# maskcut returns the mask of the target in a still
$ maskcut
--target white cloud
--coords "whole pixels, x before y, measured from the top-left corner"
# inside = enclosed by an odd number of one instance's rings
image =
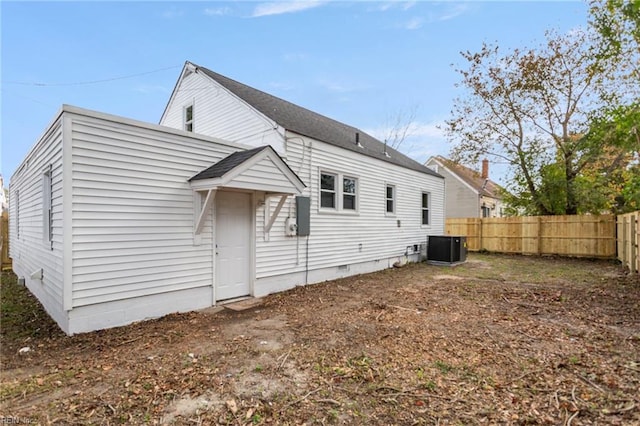
[[[334,80],[320,79],[317,83],[322,87],[332,92],[339,93],[350,93],[367,89],[367,87],[363,84],[357,84],[341,82]]]
[[[414,7],[417,3],[417,1],[406,1],[408,2],[404,2],[401,7],[404,11],[408,10]]]
[[[470,4],[460,3],[453,6],[449,8],[441,14],[434,19],[440,21],[445,21],[453,19],[465,13],[470,9]]]
[[[207,8],[204,10],[204,14],[210,16],[221,16],[228,15],[231,13],[231,9],[227,7],[221,7],[217,8]]]
[[[441,139],[446,139],[443,130],[438,127],[445,123],[439,122],[421,123],[417,122],[419,123],[415,123],[412,129],[412,135],[416,136],[432,138]]]
[[[444,132],[438,127],[444,123],[439,121],[427,122],[429,123],[413,121],[409,125],[409,129],[408,133],[411,138],[418,138],[422,139],[426,138],[444,140],[445,138]],[[381,126],[381,127],[365,130],[368,133],[381,140],[392,131],[390,126]]]
[[[292,84],[285,82],[270,82],[269,85],[273,88],[280,91],[289,91],[295,88],[296,87]]]
[[[408,30],[415,30],[421,28],[424,22],[423,18],[418,17],[414,17],[404,24],[403,27]]]
[[[184,15],[184,11],[174,8],[170,8],[172,9],[167,10],[162,13],[162,17],[166,19],[173,19]]]
[[[289,1],[277,2],[263,3],[256,6],[251,17],[258,17],[299,12],[321,6],[327,3],[326,1],[306,0],[308,1],[297,0],[299,1]]]
[[[406,11],[414,7],[417,3],[417,1],[387,1],[389,2],[376,3],[375,2],[376,6],[368,10],[373,11],[385,12],[391,9],[400,9]]]
[[[437,127],[444,123],[439,121],[425,122],[414,122],[410,126],[409,134],[402,143],[399,150],[417,161],[423,163],[430,157],[436,155],[442,155],[447,156],[450,146],[446,139],[443,131]],[[387,127],[379,127],[374,129],[363,129],[365,131],[383,142],[391,130]]]
[[[282,59],[288,62],[299,62],[308,59],[308,55],[305,53],[286,53],[282,55]]]

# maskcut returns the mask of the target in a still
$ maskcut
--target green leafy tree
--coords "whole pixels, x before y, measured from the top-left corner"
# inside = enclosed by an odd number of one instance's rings
[[[626,212],[640,209],[640,98],[639,94],[640,70],[640,0],[600,0],[591,2],[591,14],[590,25],[598,37],[600,47],[596,53],[599,58],[617,63],[618,91],[624,93],[619,104],[609,103],[594,114],[590,123],[589,138],[593,144],[597,141],[610,148],[609,156],[600,167],[594,166],[589,168],[585,173],[593,184],[601,184],[605,190],[608,207],[615,212]]]
[[[599,37],[599,50],[598,55],[602,58],[611,58],[618,63],[624,77],[636,81],[640,80],[640,0],[596,0],[590,2],[590,26]]]
[[[624,105],[616,108],[604,108],[591,119],[589,131],[585,137],[592,144],[602,144],[604,148],[601,156],[594,159],[584,170],[583,179],[588,185],[599,189],[603,202],[599,207],[603,210],[609,210],[617,214],[640,209],[640,103],[636,101],[628,105]]]
[[[590,116],[602,106],[602,100],[617,101],[618,96],[613,88],[613,59],[594,55],[593,38],[587,32],[575,31],[566,35],[548,33],[545,44],[533,49],[515,49],[502,55],[497,46],[485,45],[478,53],[462,52],[467,68],[457,70],[462,78],[460,85],[467,91],[455,101],[451,117],[446,123],[445,131],[454,144],[453,157],[462,162],[475,163],[482,156],[490,156],[505,161],[511,166],[512,178],[507,188],[512,195],[509,200],[521,211],[531,214],[577,214],[581,209],[581,203],[585,196],[580,189],[580,175],[585,167],[602,153],[603,145],[585,137],[589,130]]]

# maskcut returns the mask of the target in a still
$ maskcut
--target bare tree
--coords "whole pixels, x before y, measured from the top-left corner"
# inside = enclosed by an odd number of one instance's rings
[[[418,109],[418,105],[414,105],[406,109],[401,109],[394,114],[390,114],[385,121],[384,132],[384,141],[392,148],[398,150],[405,141],[415,133],[416,129],[415,121]]]

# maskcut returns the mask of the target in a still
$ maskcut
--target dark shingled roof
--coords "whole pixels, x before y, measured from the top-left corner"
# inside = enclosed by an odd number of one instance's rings
[[[438,177],[443,177],[425,166],[390,147],[386,148],[389,158],[385,154],[385,144],[356,128],[337,121],[238,82],[205,68],[192,64],[198,69],[257,110],[286,129],[293,132],[309,137],[355,152],[410,169]],[[356,133],[359,133],[359,140],[361,147],[356,145]]]
[[[200,180],[221,177],[228,172],[260,152],[269,147],[267,145],[249,150],[236,152],[229,155],[210,167],[202,171],[189,179],[189,181]]]
[[[502,199],[503,188],[492,180],[483,178],[480,172],[477,171],[448,159],[442,156],[435,156],[439,161],[475,189],[482,195],[498,199]]]

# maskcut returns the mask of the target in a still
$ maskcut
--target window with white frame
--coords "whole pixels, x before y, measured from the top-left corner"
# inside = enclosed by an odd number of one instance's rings
[[[387,184],[386,187],[385,201],[386,205],[386,213],[390,214],[394,214],[396,209],[396,189],[394,185]]]
[[[343,200],[342,207],[345,210],[357,210],[356,199],[357,179],[350,177],[343,177],[343,189],[342,196]]]
[[[422,192],[421,211],[421,224],[424,225],[429,225],[430,221],[430,213],[429,209],[430,195],[428,192]]]
[[[193,104],[185,106],[184,111],[184,130],[191,132],[193,132],[194,124],[194,111]]]
[[[51,249],[53,246],[53,237],[52,214],[52,166],[50,165],[43,175],[42,184],[42,209],[43,231],[43,240]]]
[[[320,204],[321,208],[337,209],[336,200],[336,186],[337,176],[333,174],[325,173],[321,173],[320,178]]]
[[[320,208],[324,210],[347,211],[357,211],[358,207],[358,181],[357,177],[345,176],[341,174],[321,171],[320,176]]]

